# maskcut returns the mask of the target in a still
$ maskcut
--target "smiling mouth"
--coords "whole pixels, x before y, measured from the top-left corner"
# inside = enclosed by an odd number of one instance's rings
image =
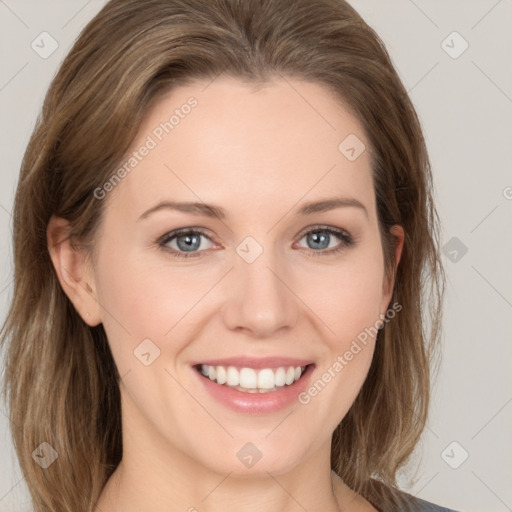
[[[311,364],[303,366],[282,366],[275,368],[265,368],[257,369],[246,367],[239,368],[232,366],[212,366],[203,364],[193,366],[202,377],[210,380],[218,385],[246,393],[268,393],[278,391],[290,387],[301,379],[309,367],[315,365]]]

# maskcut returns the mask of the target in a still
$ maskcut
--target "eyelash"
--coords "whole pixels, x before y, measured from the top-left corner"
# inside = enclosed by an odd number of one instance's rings
[[[310,257],[326,256],[336,254],[353,245],[355,241],[353,237],[344,230],[327,226],[316,226],[300,235],[299,241],[307,235],[316,232],[323,232],[335,236],[340,239],[341,243],[334,249],[314,250],[306,248],[306,254]],[[194,228],[182,228],[165,234],[156,241],[157,245],[163,250],[167,252],[172,256],[179,259],[193,258],[202,256],[203,251],[199,251],[187,253],[177,251],[168,247],[167,244],[176,238],[183,235],[201,235],[212,241],[208,235],[203,230]]]

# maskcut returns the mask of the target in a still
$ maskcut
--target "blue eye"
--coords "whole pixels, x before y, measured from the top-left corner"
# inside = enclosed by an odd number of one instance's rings
[[[182,258],[197,257],[202,256],[204,251],[211,247],[204,247],[203,239],[206,239],[211,245],[213,243],[209,236],[199,229],[183,228],[167,233],[156,242],[163,250],[170,252],[173,257]],[[306,239],[307,247],[306,255],[313,256],[329,255],[337,253],[350,246],[354,243],[352,236],[347,232],[338,228],[318,226],[301,236],[300,240]]]
[[[211,240],[202,232],[197,230],[192,230],[189,228],[185,228],[185,229],[174,231],[167,234],[159,241],[159,245],[163,248],[172,252],[173,256],[180,257],[191,257],[200,256],[197,252],[201,247],[203,249],[201,237]],[[175,242],[176,246],[174,247],[171,245]]]
[[[344,230],[330,227],[318,227],[304,234],[301,239],[306,239],[307,247],[313,250],[308,254],[311,256],[317,256],[334,254],[354,244],[352,236]],[[336,239],[338,239],[338,243],[336,243]]]

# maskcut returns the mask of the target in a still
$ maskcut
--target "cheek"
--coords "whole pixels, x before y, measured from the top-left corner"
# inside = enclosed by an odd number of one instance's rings
[[[123,294],[119,304],[121,308],[120,313],[132,327],[133,331],[147,335],[152,334],[162,336],[173,328],[187,313],[208,289],[207,282],[188,278],[186,272],[171,272],[163,268],[158,270],[146,269],[141,266],[132,275],[129,285],[121,279],[113,289],[117,288],[118,292],[111,297],[118,301],[119,293]]]
[[[307,281],[304,277],[300,278],[301,290],[298,294],[305,299],[307,305],[324,324],[324,332],[329,332],[334,339],[333,343],[337,343],[342,347],[347,341],[356,337],[361,331],[374,325],[379,318],[381,311],[383,299],[383,263],[376,252],[366,258],[364,254],[347,262],[336,269],[318,267],[300,273],[308,277]],[[313,281],[310,276],[314,276]]]
[[[159,349],[168,351],[170,344],[175,354],[181,350],[179,337],[173,336],[174,332],[182,330],[193,316],[189,313],[200,309],[200,302],[219,278],[212,270],[206,271],[199,268],[181,268],[175,264],[171,267],[164,262],[156,265],[148,265],[148,259],[134,252],[114,250],[114,247],[104,246],[96,272],[98,300],[102,307],[103,323],[117,363],[128,367],[132,364],[133,352],[144,339],[151,339]]]
[[[187,344],[187,337],[182,334],[188,319],[187,315],[212,285],[206,276],[191,280],[190,275],[182,270],[171,271],[163,266],[156,268],[148,265],[147,260],[127,251],[121,259],[114,252],[105,247],[97,275],[98,297],[103,309],[103,323],[115,362],[124,384],[126,409],[137,416],[136,410],[142,411],[143,416],[158,422],[158,417],[166,409],[161,407],[168,399],[177,404],[183,401],[182,390],[165,370],[169,370],[174,374],[173,363],[181,351]]]
[[[319,320],[318,325],[323,334],[322,342],[318,348],[322,354],[319,375],[320,381],[316,389],[312,389],[312,396],[325,388],[329,388],[315,407],[327,407],[333,407],[341,412],[341,416],[333,419],[333,426],[345,414],[362,386],[372,361],[382,306],[383,294],[382,286],[384,273],[383,260],[379,256],[379,247],[376,243],[372,250],[360,252],[357,257],[349,260],[334,271],[330,269],[311,271],[305,275],[315,275],[314,286],[302,287],[302,296],[307,297],[305,301]]]
[[[315,379],[299,398],[299,402],[311,416],[323,418],[325,431],[332,432],[349,410],[357,396],[367,376],[373,357],[381,310],[382,298],[382,268],[377,259],[372,266],[361,262],[341,271],[324,276],[325,285],[309,296],[311,308],[321,320],[323,337],[317,348],[317,352],[322,354]]]

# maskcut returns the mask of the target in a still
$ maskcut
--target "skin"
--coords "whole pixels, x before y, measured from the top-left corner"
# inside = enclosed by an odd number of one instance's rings
[[[258,89],[228,77],[219,77],[211,83],[197,82],[173,90],[150,109],[132,149],[138,149],[158,125],[193,95],[199,103],[106,197],[104,220],[96,236],[93,254],[73,247],[65,237],[68,222],[53,216],[48,227],[49,250],[60,282],[85,322],[91,326],[103,323],[120,374],[124,449],[122,462],[105,487],[96,508],[103,512],[122,511],[221,511],[235,508],[246,511],[376,511],[329,470],[331,434],[350,408],[366,377],[374,351],[374,338],[306,406],[297,402],[283,411],[258,416],[235,413],[207,395],[190,365],[194,361],[244,355],[302,357],[316,362],[312,383],[346,351],[358,334],[374,324],[389,307],[393,284],[386,278],[368,150],[350,162],[337,147],[351,133],[368,145],[360,122],[321,85],[279,78]],[[164,234],[183,227],[203,228],[207,236],[201,237],[200,256],[179,260],[154,242]],[[162,200],[197,201],[220,206],[227,211],[223,220],[165,209],[138,220],[141,214]],[[349,206],[301,217],[295,213],[305,203],[335,196],[356,199],[364,208]],[[343,229],[355,239],[351,246],[331,234],[328,249],[316,247],[305,235],[319,225]],[[147,337],[159,348],[161,355],[146,367],[132,353]],[[235,250],[247,236],[252,236],[264,251],[253,263],[247,263]],[[249,441],[261,451],[263,457],[251,468],[246,468],[235,455]],[[403,240],[403,230],[397,225],[392,230],[396,237],[395,265],[399,261]],[[167,245],[178,251],[179,247],[176,239]],[[329,249],[342,246],[341,252],[328,254]]]

